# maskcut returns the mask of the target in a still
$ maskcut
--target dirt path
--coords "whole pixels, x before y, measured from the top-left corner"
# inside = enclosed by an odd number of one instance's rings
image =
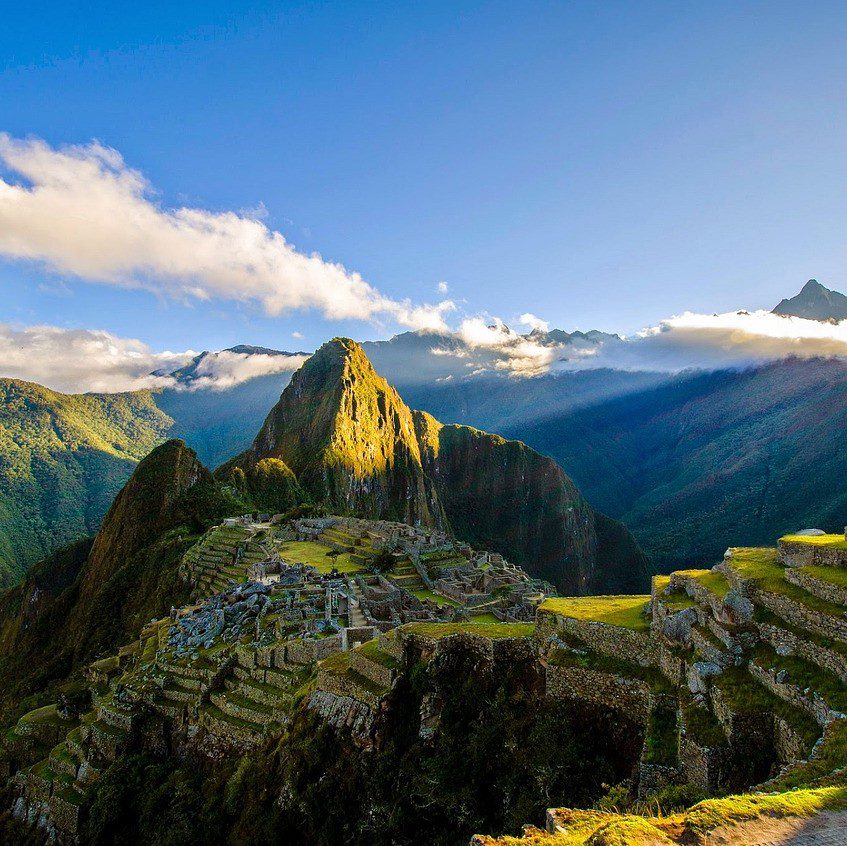
[[[705,839],[704,846],[847,846],[847,811],[822,813],[810,818],[774,819],[761,819],[735,826],[716,829]]]

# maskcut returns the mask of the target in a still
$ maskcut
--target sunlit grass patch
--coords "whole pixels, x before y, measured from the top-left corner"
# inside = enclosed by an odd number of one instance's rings
[[[646,613],[650,597],[645,595],[611,595],[609,596],[552,597],[545,600],[539,607],[539,611],[552,613],[579,620],[594,621],[643,632],[649,628],[649,620]]]

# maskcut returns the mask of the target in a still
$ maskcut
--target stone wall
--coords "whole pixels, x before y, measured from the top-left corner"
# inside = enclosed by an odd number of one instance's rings
[[[793,601],[781,594],[758,590],[756,594],[756,599],[760,604],[797,627],[807,629],[825,637],[847,642],[847,618],[838,618],[816,611],[801,603]]]
[[[847,567],[847,549],[840,549],[822,546],[812,543],[780,541],[778,543],[779,558],[787,567],[801,567],[813,565],[820,566]]]
[[[836,604],[847,605],[847,589],[812,576],[805,568],[787,568],[785,572],[786,580],[825,600]]]
[[[397,671],[370,659],[366,656],[355,650],[350,653],[350,666],[352,670],[369,679],[378,685],[388,688],[392,686]]]
[[[686,782],[691,784],[708,793],[714,793],[720,783],[725,755],[725,751],[720,748],[701,746],[688,737],[683,735],[680,740],[680,767]]]
[[[766,688],[773,694],[808,713],[823,727],[840,715],[831,709],[824,700],[813,694],[806,695],[801,689],[787,680],[783,682],[777,681],[775,674],[761,667],[754,662],[750,662],[748,668],[751,674]]]
[[[549,612],[539,610],[536,619],[536,638],[544,642],[554,635],[561,634],[577,638],[593,651],[644,666],[657,666],[659,662],[659,649],[657,641],[648,633],[588,620],[578,620]]]
[[[786,629],[768,623],[758,623],[757,627],[761,638],[770,645],[780,654],[792,654],[811,662],[839,677],[842,682],[847,682],[847,657],[843,654],[819,645],[804,637],[799,637]]]
[[[650,688],[645,682],[638,680],[578,667],[565,667],[547,666],[546,671],[545,693],[548,697],[553,699],[574,698],[602,705],[624,713],[636,722],[646,725],[651,708],[652,701]]]

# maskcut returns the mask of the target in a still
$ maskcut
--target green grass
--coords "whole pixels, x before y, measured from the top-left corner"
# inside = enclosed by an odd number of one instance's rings
[[[578,652],[566,649],[557,649],[549,656],[548,661],[552,666],[576,667],[619,676],[641,680],[648,684],[655,693],[672,695],[675,690],[671,683],[657,668],[644,666],[615,657],[583,649]]]
[[[717,597],[723,599],[729,591],[730,586],[724,574],[718,571],[708,570],[683,570],[675,572],[677,575],[689,578],[696,582],[708,590]]]
[[[778,670],[785,670],[788,675],[787,682],[802,689],[810,688],[818,693],[830,707],[840,711],[847,711],[847,685],[843,684],[837,676],[824,670],[812,663],[795,656],[781,656],[768,646],[760,645],[756,651],[757,662],[766,668],[772,667]]]
[[[699,707],[689,701],[682,704],[683,720],[687,735],[693,742],[704,748],[712,748],[721,746],[726,743],[726,737],[719,722],[712,712],[703,708]]]
[[[650,715],[647,731],[646,742],[646,760],[652,764],[670,766],[676,764],[678,755],[678,729],[676,708],[654,708]]]
[[[665,607],[671,613],[675,613],[692,607],[696,607],[697,603],[686,593],[681,591],[677,591],[666,595],[659,595],[658,598]]]
[[[449,605],[453,607],[458,607],[459,603],[452,599],[440,595],[426,588],[412,590],[411,592],[414,596],[423,601],[428,600],[432,601],[440,605]]]
[[[577,620],[594,621],[637,631],[646,631],[649,627],[649,621],[646,612],[650,597],[643,595],[620,595],[616,596],[552,597],[545,600],[539,607],[539,611],[557,614]]]
[[[830,780],[844,785],[845,777],[843,770],[847,765],[847,720],[840,720],[830,725],[826,738],[819,749],[814,760],[796,765],[774,782],[773,787],[779,790],[790,790],[813,785],[824,780]],[[836,771],[843,771],[834,776]]]
[[[799,543],[836,549],[842,549],[847,550],[847,540],[843,534],[826,534],[817,536],[795,535],[786,535],[780,538],[780,541],[788,543]]]
[[[486,613],[470,617],[469,622],[473,624],[489,624],[493,623],[496,624],[501,623],[493,613],[487,612]]]
[[[756,681],[745,667],[726,668],[714,681],[713,685],[721,691],[734,712],[752,714],[771,713],[782,718],[800,734],[810,749],[820,735],[821,730],[816,721],[806,712],[787,703],[773,694]]]
[[[371,640],[356,648],[356,652],[365,656],[370,660],[388,669],[395,669],[400,666],[397,660],[380,649],[377,640]]]
[[[361,566],[352,561],[349,553],[341,553],[336,557],[330,557],[329,553],[334,552],[331,548],[319,543],[311,541],[290,541],[283,544],[278,551],[282,559],[289,563],[303,563],[314,567],[322,574],[329,574],[334,568],[340,573],[348,574],[365,572]]]
[[[841,588],[847,588],[847,568],[841,568],[821,566],[808,566],[802,568],[802,572],[807,574],[814,578]]]
[[[408,623],[402,627],[405,631],[426,637],[436,639],[462,633],[469,633],[491,639],[518,637],[531,637],[535,630],[535,625],[531,623],[488,623],[460,622],[458,623]]]
[[[801,588],[786,581],[785,576],[785,567],[778,562],[776,548],[740,548],[734,549],[728,563],[734,572],[745,579],[754,581],[757,587],[764,592],[776,593],[818,612],[841,619],[844,611],[843,607],[817,597]]]

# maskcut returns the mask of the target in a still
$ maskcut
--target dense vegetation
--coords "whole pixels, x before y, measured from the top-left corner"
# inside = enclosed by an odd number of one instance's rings
[[[29,566],[63,545],[96,532],[108,507],[138,461],[158,443],[172,422],[156,405],[150,392],[95,395],[64,395],[28,382],[0,379],[0,587],[18,581]]]
[[[0,714],[23,707],[25,698],[35,693],[49,697],[51,684],[60,681],[95,658],[113,652],[117,646],[135,638],[140,627],[147,620],[167,614],[172,605],[185,603],[188,589],[176,573],[183,554],[210,525],[246,506],[217,484],[182,441],[171,440],[157,448],[139,464],[131,478],[115,500],[95,541],[82,541],[57,552],[33,568],[22,583],[0,594]]]

